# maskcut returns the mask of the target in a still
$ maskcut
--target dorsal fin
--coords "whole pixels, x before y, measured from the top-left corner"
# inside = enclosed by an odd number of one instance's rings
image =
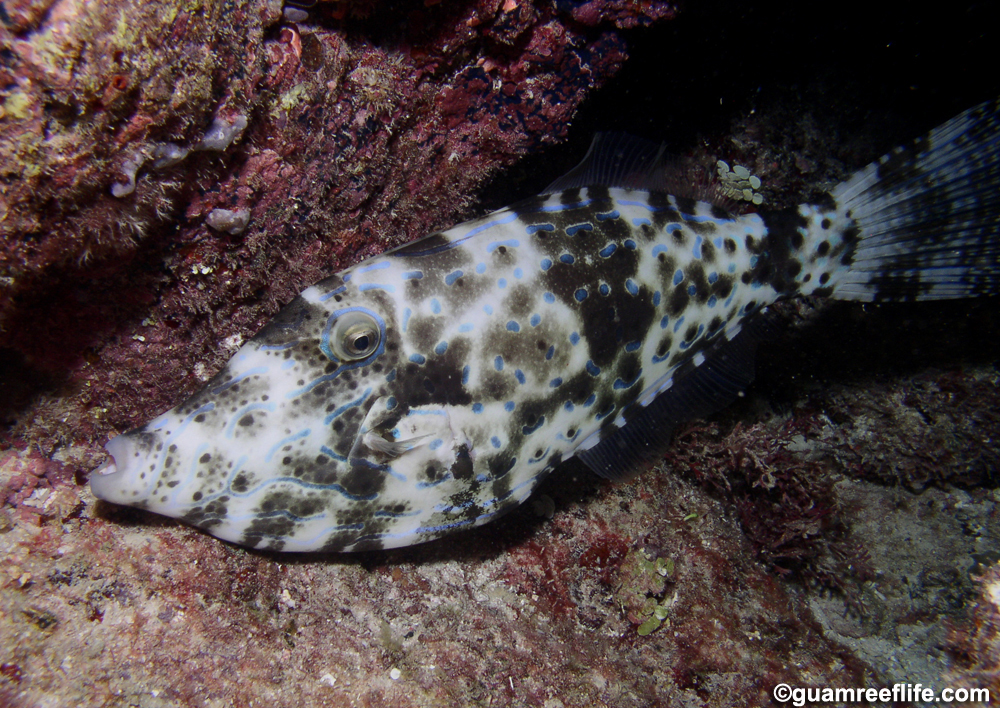
[[[598,475],[615,480],[630,477],[653,457],[662,453],[668,445],[675,429],[681,423],[706,416],[723,408],[735,399],[754,379],[754,356],[757,345],[770,330],[768,316],[761,314],[743,323],[740,332],[731,340],[720,341],[713,351],[707,353],[703,363],[682,376],[613,434],[577,456]]]
[[[548,186],[541,194],[552,193],[565,190],[593,186],[602,186],[651,190],[662,189],[662,159],[665,147],[647,140],[623,133],[611,132],[596,133],[586,155],[578,165]]]

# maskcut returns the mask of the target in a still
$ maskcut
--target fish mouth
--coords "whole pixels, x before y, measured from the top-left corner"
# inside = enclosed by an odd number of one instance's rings
[[[109,455],[108,459],[92,472],[89,479],[91,490],[96,497],[103,500],[120,503],[126,503],[125,498],[128,486],[127,482],[129,478],[128,460],[134,457],[134,446],[123,434],[112,439],[104,446]]]
[[[100,466],[92,472],[92,474],[102,476],[113,475],[118,472],[116,461],[112,455],[109,455],[108,459]]]

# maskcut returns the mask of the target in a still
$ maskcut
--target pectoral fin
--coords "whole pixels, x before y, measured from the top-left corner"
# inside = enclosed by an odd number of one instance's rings
[[[443,479],[459,460],[469,460],[468,443],[452,429],[450,414],[445,408],[419,407],[401,412],[387,407],[387,399],[381,397],[373,404],[366,417],[350,454],[351,459],[369,459],[390,467],[394,472],[407,478],[422,481]]]

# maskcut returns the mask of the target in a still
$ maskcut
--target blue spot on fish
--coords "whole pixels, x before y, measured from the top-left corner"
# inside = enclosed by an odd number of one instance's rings
[[[684,277],[683,271],[679,268],[675,273],[673,279],[673,285],[679,285],[683,281]]]
[[[628,352],[633,352],[637,350],[642,346],[642,342],[638,340],[634,341],[626,344],[625,349]]]
[[[450,286],[454,284],[456,280],[457,280],[463,276],[463,272],[460,270],[456,270],[449,274],[445,278],[445,283]]]
[[[498,371],[502,371],[504,367],[504,361],[502,356],[496,355],[494,363],[495,369]]]
[[[580,336],[579,333],[574,331],[571,334],[569,338],[570,341],[573,346],[576,346],[580,340]]]
[[[346,457],[338,454],[328,447],[324,445],[320,447],[320,452],[325,455],[334,459],[341,461],[347,461]]]
[[[475,270],[477,274],[483,274],[486,270],[486,264],[484,263],[480,263],[476,266]]]
[[[526,231],[528,235],[532,235],[539,231],[543,231],[550,232],[555,230],[555,225],[548,223],[543,223],[539,224],[534,224],[526,226]]]
[[[613,388],[617,390],[622,390],[630,388],[637,382],[641,375],[641,371],[639,375],[638,373],[631,381],[625,381],[620,378],[616,379],[615,383],[613,384]]]
[[[607,220],[611,220],[620,218],[620,214],[617,210],[613,210],[609,212],[597,213],[596,215],[597,219],[601,221]]]
[[[434,350],[437,355],[443,355],[447,351],[448,347],[448,341],[440,341],[436,346]]]
[[[617,244],[613,243],[610,243],[598,253],[600,256],[606,258],[610,257],[617,249]]]
[[[505,278],[500,278],[497,282],[498,287],[502,289],[507,287],[507,282]]]
[[[514,271],[514,277],[517,279],[521,279],[523,276],[523,269],[519,267],[517,267]]]
[[[509,239],[507,240],[490,242],[487,246],[488,252],[492,252],[501,247],[510,247],[514,248],[519,247],[519,241],[515,239]]]
[[[423,365],[426,361],[426,357],[420,354],[416,353],[409,356],[409,361],[418,364]]]
[[[461,382],[464,386],[468,383],[470,372],[470,367],[466,364],[463,368]]]
[[[556,377],[549,382],[550,387],[555,388],[559,386],[563,383],[563,379],[559,377]]]
[[[610,289],[609,285],[605,283],[601,283],[599,287],[599,291],[602,296],[606,296],[610,293]]]
[[[472,407],[473,413],[477,414],[482,413],[483,409],[484,408],[482,403],[480,402],[475,402]]]
[[[440,314],[442,308],[440,302],[435,298],[431,298],[430,303],[431,309],[433,314]]]
[[[549,270],[553,265],[552,261],[548,258],[544,258],[540,263],[541,270],[544,272]]]
[[[497,436],[492,436],[491,439],[491,443],[493,447],[499,449],[501,446],[501,442]]]
[[[639,294],[639,288],[635,281],[630,278],[627,278],[625,284],[626,289],[629,294],[635,296]]]
[[[582,231],[592,231],[594,226],[590,223],[585,222],[579,224],[573,225],[566,228],[566,232],[568,236],[573,236]]]
[[[574,256],[568,253],[560,255],[559,260],[566,264],[573,264],[575,260]]]
[[[553,293],[549,292],[545,292],[543,295],[543,299],[550,304],[555,302],[555,297]]]
[[[526,379],[525,375],[522,370],[516,369],[514,373],[517,380],[522,385],[526,383]]]
[[[511,320],[507,322],[506,328],[507,330],[515,333],[520,331],[520,325],[515,321]]]
[[[596,377],[601,374],[601,370],[592,360],[588,360],[586,365],[586,369],[589,374]]]
[[[504,404],[504,408],[506,412],[511,412],[516,409],[516,405],[514,401],[509,401]]]
[[[532,433],[539,429],[543,425],[545,421],[545,417],[540,415],[535,424],[530,426],[526,425],[522,427],[522,434],[527,435]]]
[[[358,268],[354,271],[354,275],[360,274],[377,270],[388,268],[391,264],[387,261],[382,261],[367,266],[363,266]]]
[[[574,296],[577,301],[580,302],[584,301],[587,297],[588,293],[587,293],[586,289],[580,288],[575,291]]]
[[[346,290],[346,286],[341,286],[328,293],[324,294],[318,298],[321,302],[332,298]],[[348,282],[349,277],[345,276],[344,282]]]
[[[555,349],[554,345],[550,345],[547,351],[545,356],[546,360],[550,360],[553,358]]]
[[[371,392],[370,387],[358,398],[337,408],[324,419],[324,425],[328,425],[347,410],[362,405]]]
[[[537,314],[533,314],[530,319],[530,324],[532,327],[536,327],[541,323],[541,317]]]
[[[423,272],[418,270],[416,271],[410,271],[404,272],[402,276],[404,280],[418,280],[423,278]]]

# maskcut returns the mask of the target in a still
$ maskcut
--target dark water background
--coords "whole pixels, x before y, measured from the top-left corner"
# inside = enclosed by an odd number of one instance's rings
[[[619,130],[666,143],[669,151],[683,153],[697,140],[726,131],[733,118],[780,103],[813,113],[820,127],[869,133],[886,150],[937,125],[970,106],[1000,94],[1000,3],[979,1],[924,4],[894,0],[835,2],[797,2],[793,0],[686,0],[676,20],[625,33],[631,57],[624,70],[590,99],[572,125],[569,143],[523,165],[526,180],[530,174],[540,190],[550,177],[541,173],[555,163],[573,164],[583,153],[596,130]]]

